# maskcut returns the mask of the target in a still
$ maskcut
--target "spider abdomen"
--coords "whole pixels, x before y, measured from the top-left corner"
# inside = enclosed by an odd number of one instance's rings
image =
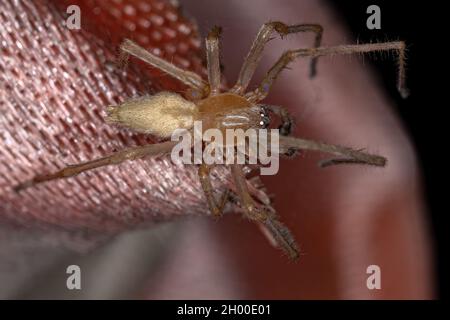
[[[190,129],[193,125],[195,119],[197,118],[198,108],[194,103],[187,100],[175,93],[169,92],[161,92],[151,96],[142,97],[127,101],[120,105],[116,106],[111,106],[107,108],[107,121],[116,124],[129,128],[138,132],[147,133],[163,138],[169,138],[175,129]]]

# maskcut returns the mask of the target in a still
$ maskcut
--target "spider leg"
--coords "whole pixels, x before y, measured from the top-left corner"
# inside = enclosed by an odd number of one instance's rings
[[[218,217],[222,216],[223,210],[230,196],[230,190],[226,189],[221,198],[218,204],[213,194],[213,189],[210,177],[210,171],[212,166],[204,164],[201,164],[199,168],[198,173],[203,190],[206,197],[209,208],[213,215],[218,218]]]
[[[321,41],[323,29],[321,25],[315,24],[301,24],[288,26],[281,22],[268,22],[261,27],[242,66],[236,83],[231,91],[241,95],[246,89],[252,77],[261,58],[264,47],[267,42],[272,39],[272,35],[275,31],[282,37],[290,34],[302,32],[315,32],[315,41],[314,46],[319,48]],[[316,72],[317,57],[313,57],[311,63],[310,76],[313,77]]]
[[[216,95],[220,93],[221,74],[220,65],[220,56],[219,39],[221,31],[220,27],[215,26],[209,33],[206,39],[206,44],[207,66],[208,77],[210,88],[210,95]]]
[[[268,72],[258,88],[252,92],[246,93],[246,98],[253,102],[261,101],[263,99],[267,96],[272,85],[283,69],[291,62],[300,57],[310,57],[317,58],[321,56],[334,55],[340,54],[342,55],[358,53],[363,53],[395,50],[398,54],[398,74],[397,87],[402,97],[405,98],[408,96],[409,92],[405,84],[405,43],[401,41],[396,42],[374,43],[366,44],[342,45],[331,47],[323,47],[292,50],[286,51],[272,67]]]
[[[134,56],[160,70],[172,76],[191,88],[203,93],[207,90],[207,84],[200,76],[195,73],[181,69],[169,62],[156,56],[129,39],[125,39],[122,43],[120,47],[121,51],[126,54],[122,54],[121,57],[122,61],[128,55]]]
[[[387,159],[381,156],[374,155],[346,147],[318,142],[294,137],[279,136],[279,148],[280,154],[292,149],[297,150],[310,150],[324,152],[339,156],[339,158],[334,158],[323,161],[318,164],[322,167],[324,167],[336,164],[364,164],[378,166],[386,166]]]
[[[77,175],[85,171],[105,166],[118,164],[127,160],[132,160],[146,156],[152,155],[150,156],[162,155],[168,153],[176,143],[176,142],[171,141],[161,143],[134,147],[133,147],[122,150],[107,156],[90,161],[78,164],[68,166],[56,172],[43,175],[38,175],[31,179],[15,186],[14,189],[17,192],[44,182],[62,178],[66,178]]]
[[[265,228],[275,240],[280,247],[289,255],[289,257],[295,260],[299,257],[299,252],[295,241],[288,228],[278,221],[275,215],[264,208],[256,205],[249,192],[242,165],[232,164],[231,169],[232,174],[236,188],[236,192],[240,198],[242,206],[245,211],[248,218],[261,224],[265,227]]]

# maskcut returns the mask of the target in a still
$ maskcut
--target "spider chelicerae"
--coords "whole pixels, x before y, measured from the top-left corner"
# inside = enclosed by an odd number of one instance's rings
[[[405,43],[400,41],[392,42],[321,47],[322,27],[316,24],[287,25],[281,22],[268,22],[261,27],[242,66],[236,83],[229,91],[221,92],[221,73],[219,57],[219,47],[220,27],[214,27],[206,37],[207,82],[195,73],[184,70],[154,55],[130,40],[125,40],[120,47],[123,57],[133,56],[177,79],[189,87],[185,97],[173,92],[161,92],[155,95],[129,100],[120,105],[108,108],[107,121],[122,126],[167,140],[176,129],[193,130],[193,121],[201,121],[204,130],[215,128],[220,130],[231,129],[254,129],[259,130],[269,125],[269,114],[276,115],[280,120],[279,154],[292,157],[300,150],[314,150],[332,154],[336,157],[320,162],[321,166],[349,163],[383,166],[387,163],[385,158],[349,148],[302,139],[290,136],[294,122],[288,112],[282,107],[262,104],[277,77],[288,64],[300,57],[310,57],[310,77],[315,76],[317,59],[322,56],[341,54],[366,53],[376,51],[396,51],[398,55],[398,89],[403,98],[409,94],[405,86]],[[211,213],[217,217],[221,216],[227,202],[238,200],[245,216],[261,225],[275,241],[292,259],[299,258],[299,251],[295,241],[288,228],[281,223],[273,210],[255,200],[249,192],[244,164],[233,163],[225,165],[230,169],[234,184],[234,191],[226,190],[221,197],[217,199],[210,177],[210,172],[214,165],[200,163],[197,171]],[[170,153],[177,142],[169,140],[164,142],[128,148],[105,157],[82,163],[68,166],[54,173],[39,175],[14,187],[18,191],[51,180],[70,177],[88,170],[148,156],[160,156]],[[265,45],[276,32],[280,37],[301,32],[311,32],[315,34],[315,42],[313,47],[285,51],[269,70],[258,87],[252,91],[246,90],[260,60]]]

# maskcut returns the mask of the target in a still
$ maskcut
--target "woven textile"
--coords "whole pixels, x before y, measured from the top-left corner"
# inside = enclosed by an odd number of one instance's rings
[[[152,142],[151,138],[107,125],[104,120],[106,106],[118,104],[128,98],[165,89],[183,92],[184,88],[176,81],[135,60],[129,63],[125,72],[114,63],[118,59],[117,48],[124,37],[133,39],[148,49],[183,68],[203,73],[201,54],[202,44],[194,24],[182,16],[172,4],[159,1],[127,1],[126,5],[119,1],[76,1],[81,11],[81,30],[71,30],[66,25],[66,9],[73,1],[8,1],[2,1],[1,10],[0,125],[0,209],[3,218],[25,225],[40,225],[73,229],[86,228],[94,230],[109,231],[166,219],[179,215],[208,213],[194,168],[175,168],[169,159],[143,159],[95,170],[70,179],[55,181],[15,194],[10,188],[36,174],[54,171],[67,165],[93,159],[127,147]]]

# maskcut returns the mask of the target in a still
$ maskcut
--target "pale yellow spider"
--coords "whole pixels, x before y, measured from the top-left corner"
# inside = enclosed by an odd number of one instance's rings
[[[404,80],[405,45],[402,41],[381,43],[320,47],[322,26],[314,24],[286,25],[280,22],[268,22],[261,27],[243,64],[237,82],[228,92],[220,92],[221,78],[219,55],[219,40],[220,28],[214,27],[206,39],[208,83],[198,75],[182,69],[154,55],[130,40],[125,40],[120,47],[123,54],[136,57],[179,80],[190,88],[189,95],[185,98],[175,92],[162,92],[155,95],[130,100],[118,106],[108,108],[108,121],[141,132],[168,139],[174,130],[182,128],[192,130],[194,121],[202,121],[203,129],[216,128],[220,130],[232,129],[266,128],[270,121],[269,112],[276,115],[281,119],[279,153],[283,155],[295,155],[295,150],[314,150],[333,154],[339,157],[321,162],[321,166],[343,163],[354,163],[385,166],[386,158],[343,147],[297,138],[289,137],[293,124],[291,116],[282,107],[265,105],[260,103],[267,95],[273,83],[282,70],[291,62],[299,57],[311,57],[311,76],[314,76],[318,57],[327,55],[361,53],[376,51],[396,50],[399,60],[398,89],[403,97],[407,96]],[[242,164],[228,164],[236,187],[234,196],[238,198],[246,217],[259,223],[266,228],[282,249],[293,259],[298,258],[299,252],[294,239],[290,232],[278,219],[274,213],[255,201],[249,192]],[[18,191],[46,181],[74,176],[87,170],[148,156],[168,154],[177,142],[167,141],[165,142],[129,148],[105,157],[80,164],[72,165],[52,174],[38,175],[14,188]],[[260,60],[265,45],[271,38],[273,33],[277,33],[281,36],[299,32],[313,32],[317,36],[314,47],[286,51],[267,73],[258,88],[253,91],[245,92]],[[198,174],[211,212],[216,216],[221,215],[225,205],[233,195],[227,190],[218,202],[215,197],[209,174],[212,166],[204,163],[199,166]]]

